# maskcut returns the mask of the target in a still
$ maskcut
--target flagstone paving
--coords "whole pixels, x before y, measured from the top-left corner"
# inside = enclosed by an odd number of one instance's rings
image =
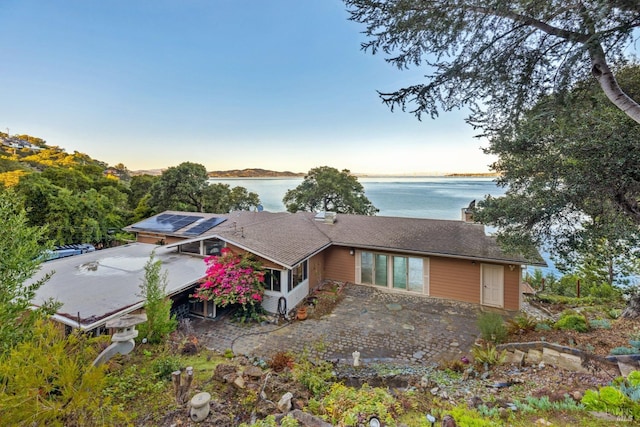
[[[232,322],[228,316],[221,319],[193,321],[194,326],[202,344],[211,349],[223,352],[227,349],[232,349],[234,353],[267,359],[280,350],[296,353],[306,351],[325,360],[348,362],[352,360],[352,353],[358,350],[362,361],[383,361],[407,363],[433,363],[467,354],[479,333],[476,322],[480,307],[476,305],[385,291],[371,287],[349,284],[343,288],[344,297],[331,313],[319,319],[284,321],[280,324],[244,325]]]

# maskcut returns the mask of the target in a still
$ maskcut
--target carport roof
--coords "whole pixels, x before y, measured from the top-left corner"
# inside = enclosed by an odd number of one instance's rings
[[[131,244],[51,261],[42,264],[40,271],[30,280],[37,281],[49,272],[54,271],[52,277],[39,288],[33,302],[36,306],[51,298],[64,304],[55,316],[59,321],[75,327],[80,323],[81,328],[90,330],[104,323],[112,317],[121,315],[141,307],[144,301],[140,294],[140,286],[143,282],[145,273],[144,267],[155,249],[156,259],[162,261],[162,271],[167,273],[167,283],[166,290],[168,295],[176,294],[194,284],[205,275],[206,266],[202,258],[178,253],[174,250],[150,244],[133,243]]]

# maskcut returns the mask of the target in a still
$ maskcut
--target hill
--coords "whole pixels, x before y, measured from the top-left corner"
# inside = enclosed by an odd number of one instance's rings
[[[210,178],[253,178],[276,177],[303,177],[305,173],[296,173],[288,171],[274,171],[257,168],[249,168],[240,170],[212,171],[208,172]]]

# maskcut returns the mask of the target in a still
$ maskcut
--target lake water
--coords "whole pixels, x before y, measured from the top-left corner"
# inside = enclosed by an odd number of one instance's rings
[[[357,180],[364,186],[365,195],[379,210],[378,216],[392,216],[457,220],[461,218],[461,209],[468,206],[472,200],[481,200],[487,195],[498,196],[504,194],[505,189],[497,187],[492,178],[405,177],[384,177],[380,178],[362,177]],[[287,190],[295,188],[302,182],[304,178],[253,178],[249,179],[233,178],[217,178],[209,181],[213,183],[225,183],[232,187],[241,186],[258,194],[265,210],[275,212],[286,211],[282,200]]]

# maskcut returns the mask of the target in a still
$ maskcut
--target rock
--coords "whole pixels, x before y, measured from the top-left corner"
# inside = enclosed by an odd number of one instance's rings
[[[525,359],[526,363],[533,365],[535,365],[539,364],[542,360],[542,351],[535,349],[530,349],[527,354]]]
[[[634,364],[626,363],[618,360],[617,364],[620,371],[621,375],[622,376],[626,378],[632,371],[635,371],[640,369],[637,364],[638,363]]]
[[[233,383],[236,379],[238,376],[236,372],[234,372],[224,375],[223,380],[226,383]]]
[[[455,341],[454,341],[449,344],[451,348],[452,347],[459,347],[459,343]]]
[[[244,378],[241,376],[237,376],[233,383],[236,387],[240,389],[244,389],[246,387]]]
[[[233,365],[221,363],[216,366],[214,371],[213,378],[219,381],[224,382],[222,381],[226,382],[228,381],[225,381],[225,376],[232,373],[235,375],[236,371],[236,367]]]
[[[558,366],[559,361],[560,357],[560,352],[545,347],[544,349],[543,347],[542,358],[542,362],[549,365]]]
[[[478,408],[479,406],[483,404],[483,400],[479,397],[477,396],[473,396],[473,397],[467,400],[467,404],[470,409]]]
[[[457,427],[457,425],[454,419],[451,415],[445,415],[442,420],[442,422],[441,426],[444,427]]]
[[[516,349],[512,351],[514,352],[509,352],[509,356],[507,360],[508,363],[514,364],[518,366],[522,366],[524,365],[525,353],[519,350]]]
[[[243,372],[247,377],[254,379],[258,379],[262,377],[263,372],[261,368],[252,365],[252,366],[247,367]]]
[[[575,401],[580,402],[584,396],[584,393],[580,391],[575,391],[571,393],[571,396]]]
[[[321,419],[310,414],[300,411],[302,410],[295,409],[288,414],[301,423],[304,427],[333,427],[332,424],[328,423]]]
[[[538,369],[542,370],[543,369],[544,369],[546,365],[545,364],[542,360],[538,365]]]
[[[430,391],[431,394],[435,396],[436,395],[437,395],[439,391],[439,387],[433,387]]]
[[[424,389],[430,388],[433,383],[428,376],[429,375],[425,375],[421,377],[420,382],[420,387]]]
[[[572,354],[564,353],[560,353],[557,364],[558,367],[571,371],[578,372],[588,372],[582,365],[582,361],[581,357]]]
[[[535,425],[546,426],[551,426],[552,424],[552,423],[543,418],[540,418],[536,420]]]
[[[284,413],[288,413],[291,410],[292,406],[291,400],[292,402],[293,394],[290,392],[286,392],[281,398],[278,402],[277,404],[277,408],[280,412]]]

